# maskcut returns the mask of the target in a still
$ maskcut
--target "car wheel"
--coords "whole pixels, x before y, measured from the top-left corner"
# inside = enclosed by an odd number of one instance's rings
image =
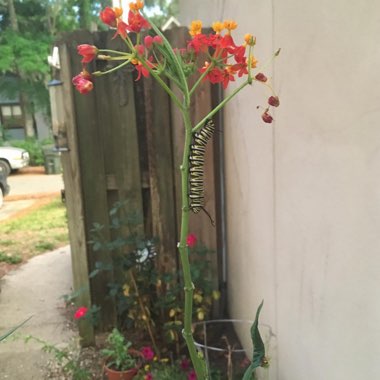
[[[3,190],[0,186],[0,208],[2,207],[4,202]]]
[[[10,174],[11,170],[11,168],[9,164],[5,160],[1,160],[0,158],[0,168],[3,173],[7,176]]]

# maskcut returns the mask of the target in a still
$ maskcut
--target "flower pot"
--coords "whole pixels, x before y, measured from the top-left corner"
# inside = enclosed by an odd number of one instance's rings
[[[139,368],[134,368],[124,371],[117,371],[110,368],[105,365],[104,366],[104,372],[106,375],[106,379],[109,380],[132,380],[138,372]]]

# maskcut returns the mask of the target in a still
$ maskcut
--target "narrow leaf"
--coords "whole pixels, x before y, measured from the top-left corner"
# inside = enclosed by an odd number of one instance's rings
[[[5,335],[0,336],[0,342],[5,339],[11,335],[18,329],[22,326],[33,317],[31,315],[30,317],[21,323],[4,334]]]
[[[251,327],[251,337],[254,350],[252,362],[245,372],[242,380],[252,380],[256,368],[262,366],[266,362],[265,355],[265,347],[258,328],[259,320],[260,313],[263,306],[264,301],[262,301],[257,310],[255,319]]]
[[[254,349],[252,363],[254,366],[254,368],[261,366],[265,357],[265,347],[258,328],[259,320],[260,313],[263,306],[264,301],[262,301],[257,310],[255,319],[253,324],[251,328],[251,336]]]

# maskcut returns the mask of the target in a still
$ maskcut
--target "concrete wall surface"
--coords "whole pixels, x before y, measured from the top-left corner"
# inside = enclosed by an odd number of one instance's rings
[[[218,19],[235,19],[240,26],[235,36],[237,41],[248,31],[258,37],[255,52],[263,71],[269,75],[281,101],[273,126],[264,125],[255,106],[264,105],[270,93],[264,86],[256,85],[243,91],[225,108],[226,178],[228,237],[228,287],[231,318],[252,319],[261,298],[265,299],[262,322],[271,326],[276,337],[272,339],[270,351],[271,367],[269,374],[270,380],[371,380],[380,378],[380,178],[380,2],[369,0],[359,1],[331,0],[242,0],[237,3],[232,0],[182,2],[180,20],[185,26],[193,19],[203,19],[206,26]],[[269,60],[272,54],[279,46],[283,49],[275,62]]]

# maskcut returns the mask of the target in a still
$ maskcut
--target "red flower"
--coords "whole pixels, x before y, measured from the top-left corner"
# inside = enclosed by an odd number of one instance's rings
[[[197,241],[197,237],[193,234],[189,234],[186,241],[188,246],[190,247],[194,247],[196,245]]]
[[[82,63],[86,63],[90,62],[96,57],[98,50],[96,46],[87,44],[82,44],[77,46],[77,50],[78,54],[83,56],[83,58],[81,61]]]
[[[128,25],[127,27],[129,31],[133,32],[138,33],[143,29],[149,29],[150,25],[148,21],[138,12],[129,11],[128,16]]]
[[[197,377],[195,372],[194,369],[190,371],[187,375],[187,379],[190,380],[197,380]]]
[[[188,44],[188,48],[189,48],[193,49],[196,53],[203,52],[207,51],[209,46],[209,42],[207,36],[203,34],[198,34],[193,37],[193,38]]]
[[[247,75],[248,73],[247,67],[247,63],[239,63],[232,66],[233,71],[238,73],[238,77],[242,77],[243,75]]]
[[[183,371],[187,371],[188,370],[190,366],[190,362],[187,358],[183,358],[180,363],[180,366]]]
[[[83,71],[72,79],[72,82],[78,91],[82,94],[86,94],[90,92],[93,88],[93,84],[91,78],[91,74],[84,69]]]
[[[79,307],[76,311],[74,315],[75,320],[76,319],[80,319],[86,316],[87,312],[88,312],[88,308],[83,306],[81,307]]]
[[[147,373],[144,377],[144,380],[152,380],[153,378],[153,376],[151,372]]]
[[[102,22],[112,27],[116,27],[117,25],[117,20],[122,14],[122,9],[120,8],[115,8],[107,7],[102,11],[100,13],[100,18]]]
[[[140,349],[140,351],[143,356],[145,360],[150,361],[154,358],[154,352],[150,346],[145,346]]]
[[[233,75],[233,71],[231,67],[230,66],[226,68],[223,73],[223,88],[226,89],[230,81],[235,81],[235,79]]]
[[[150,48],[153,44],[154,41],[152,36],[148,35],[144,38],[144,44],[147,49],[151,49]]]
[[[153,42],[160,45],[163,44],[163,40],[161,36],[157,35],[153,38]]]
[[[266,123],[272,123],[273,119],[273,118],[268,112],[268,110],[266,110],[262,115],[262,120]]]
[[[274,107],[278,107],[280,104],[279,98],[276,96],[270,96],[268,100],[268,104]]]
[[[124,22],[121,20],[120,19],[117,23],[117,30],[114,36],[112,37],[114,38],[119,34],[121,36],[125,39],[127,35],[128,27],[128,25]]]

